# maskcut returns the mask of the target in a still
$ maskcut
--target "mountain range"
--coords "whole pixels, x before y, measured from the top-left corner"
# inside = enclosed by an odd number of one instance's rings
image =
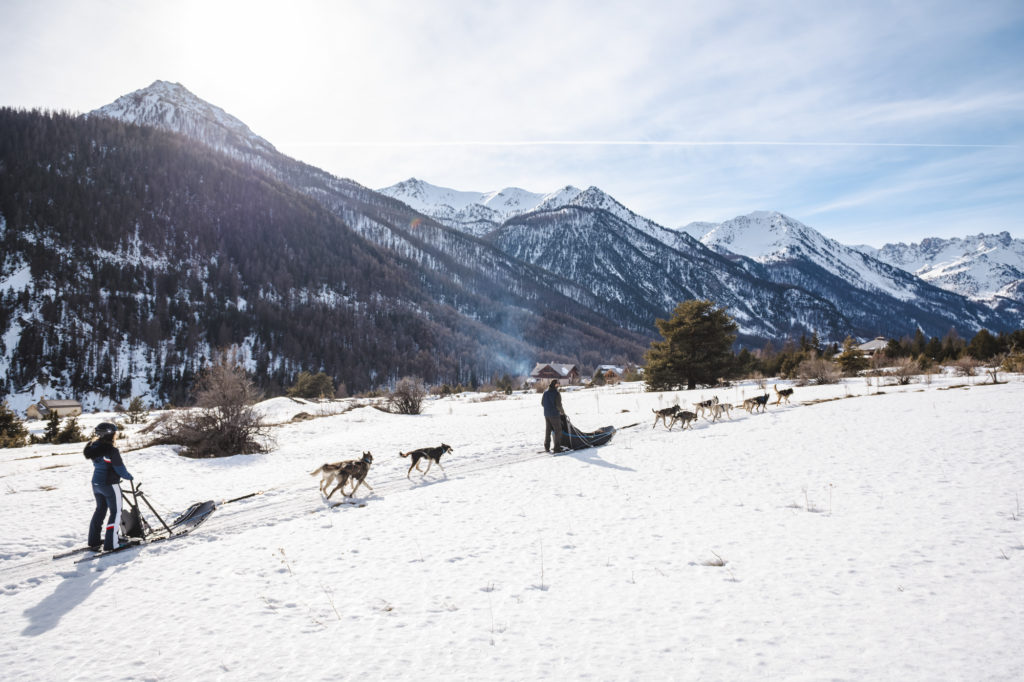
[[[174,83],[160,81],[78,118],[4,110],[0,155],[0,237],[6,250],[0,264],[0,366],[7,376],[0,391],[17,396],[47,390],[80,395],[91,370],[100,370],[97,403],[139,393],[181,400],[180,387],[218,346],[241,344],[270,390],[279,390],[301,369],[326,371],[355,391],[380,386],[407,372],[435,381],[464,381],[505,371],[519,374],[538,360],[571,361],[586,366],[639,359],[655,333],[653,319],[667,317],[680,300],[706,297],[727,308],[740,325],[740,342],[747,346],[815,333],[824,340],[913,333],[941,336],[954,326],[966,336],[984,327],[997,332],[1021,326],[1011,282],[991,298],[975,300],[928,283],[877,254],[842,246],[781,213],[757,213],[720,224],[669,229],[635,213],[595,186],[584,190],[569,186],[544,195],[513,188],[481,193],[445,189],[414,179],[377,191],[283,155],[236,118]],[[94,345],[85,368],[75,365],[76,333]],[[119,311],[117,321],[103,317],[110,308]],[[99,341],[113,321],[116,334]]]
[[[1014,239],[1006,231],[996,234],[984,234],[952,239],[930,238],[915,244],[886,244],[880,249],[863,246],[857,248],[878,259],[913,273],[925,281],[975,300],[987,302],[994,306],[1000,305],[1000,299],[1024,303],[1024,239]]]
[[[781,213],[760,211],[721,223],[693,223],[678,230],[666,229],[626,208],[597,188],[581,190],[570,186],[549,194],[530,193],[513,187],[488,193],[460,192],[412,179],[380,190],[449,225],[497,243],[508,252],[555,269],[577,260],[559,250],[553,232],[541,239],[537,224],[553,221],[556,226],[587,225],[565,239],[580,253],[611,253],[603,228],[630,241],[638,257],[632,262],[619,248],[614,259],[606,259],[590,268],[577,262],[569,272],[595,290],[616,286],[609,273],[627,273],[618,289],[636,273],[644,273],[638,280],[671,298],[701,296],[723,303],[740,323],[742,333],[752,338],[778,338],[812,328],[825,338],[905,334],[909,324],[937,337],[954,327],[963,330],[1015,328],[1024,320],[1024,304],[1011,283],[1005,284],[998,294],[985,298],[972,296],[945,281],[921,277],[869,249],[846,246]],[[988,261],[1001,265],[1003,279],[1024,282],[1008,262],[1024,266],[1024,258],[1005,248],[998,255],[988,254]],[[699,264],[699,268],[716,272],[722,284],[712,291],[698,272],[685,275],[673,270],[680,260]],[[786,302],[768,301],[773,290],[766,282],[784,288]],[[788,329],[772,311],[788,310],[795,323]],[[588,209],[603,214],[603,222],[580,218]],[[534,240],[513,226],[531,224]],[[652,292],[643,300],[664,306]],[[995,278],[999,273],[984,271],[977,276]]]

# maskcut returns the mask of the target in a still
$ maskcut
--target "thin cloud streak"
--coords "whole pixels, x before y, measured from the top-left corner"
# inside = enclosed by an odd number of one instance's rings
[[[489,147],[564,146],[610,146],[723,147],[806,147],[931,148],[941,149],[974,148],[1018,149],[1020,145],[991,144],[883,142],[793,141],[697,141],[649,140],[535,140],[507,141],[466,140],[462,141],[404,141],[305,143],[292,143],[287,146],[294,148],[369,147],[401,148],[406,147]]]

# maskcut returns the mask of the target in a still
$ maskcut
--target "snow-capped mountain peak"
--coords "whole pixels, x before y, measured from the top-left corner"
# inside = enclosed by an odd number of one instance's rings
[[[147,87],[122,96],[110,104],[101,107],[88,114],[110,118],[133,124],[154,127],[179,133],[201,141],[215,149],[235,155],[241,150],[260,153],[277,153],[272,144],[254,133],[241,121],[223,110],[199,98],[181,84],[158,80]]]
[[[787,264],[808,263],[842,279],[855,287],[881,292],[901,300],[908,300],[919,295],[919,281],[904,272],[855,249],[843,245],[796,220],[776,211],[758,211],[715,225],[702,225],[700,242],[720,253],[743,256],[769,268],[778,267],[786,268]]]
[[[569,185],[546,194],[535,193],[517,188],[509,188],[485,193],[462,191],[435,186],[414,178],[377,191],[404,202],[414,209],[428,215],[453,228],[479,236],[488,234],[510,219],[538,211],[552,211],[568,207],[606,211],[633,228],[675,249],[688,249],[693,247],[695,241],[686,233],[666,228],[632,211],[598,187],[590,186],[585,191]]]
[[[916,244],[887,244],[880,249],[865,247],[861,250],[885,262],[910,272],[935,285],[976,300],[991,301],[999,297],[1024,300],[1024,239],[1015,239],[1006,231],[996,234],[981,234],[953,239],[927,238]]]
[[[833,243],[818,232],[778,212],[768,211],[757,211],[716,225],[706,225],[699,238],[702,243],[720,252],[727,252],[745,256],[759,262],[791,259],[811,248],[818,250],[824,247],[834,247]]]
[[[465,211],[475,205],[486,207],[492,211],[502,220],[535,210],[541,207],[553,204],[559,206],[564,205],[582,192],[570,185],[549,194],[534,193],[515,187],[509,187],[489,192],[463,191],[440,187],[415,178],[410,179],[377,191],[400,200],[417,210],[430,214],[438,212],[447,213],[446,209],[456,212]]]
[[[579,189],[568,186],[547,194],[536,193],[513,187],[488,192],[464,191],[440,187],[415,178],[404,181],[377,191],[406,203],[415,210],[430,216],[442,223],[465,232],[478,235],[486,234],[508,219],[540,209],[558,207],[566,204],[581,193]]]

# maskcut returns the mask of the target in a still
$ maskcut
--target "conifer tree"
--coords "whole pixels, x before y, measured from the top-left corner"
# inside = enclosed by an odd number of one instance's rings
[[[60,418],[56,411],[57,410],[51,410],[47,419],[47,425],[44,430],[43,437],[43,442],[52,443],[56,443],[56,440],[60,432]]]
[[[646,355],[647,363],[645,377],[648,391],[675,390],[681,388],[694,389],[699,384],[712,385],[720,378],[731,375],[734,364],[731,348],[736,336],[737,325],[723,308],[717,308],[711,300],[690,300],[678,303],[670,320],[657,319],[656,324],[664,340],[653,342]]]
[[[141,396],[136,396],[131,399],[127,412],[129,416],[129,423],[135,424],[144,423],[147,421],[148,413],[143,403]]]
[[[70,417],[65,425],[57,434],[54,440],[50,442],[61,444],[81,442],[89,439],[81,430],[78,423],[77,417]]]
[[[867,368],[869,363],[863,352],[856,347],[856,342],[853,338],[848,336],[844,341],[843,346],[843,351],[837,360],[844,374],[848,376],[855,376],[859,372]]]
[[[28,431],[21,420],[16,415],[13,410],[9,409],[7,402],[0,402],[0,448],[6,448],[21,447],[25,445],[28,435]]]

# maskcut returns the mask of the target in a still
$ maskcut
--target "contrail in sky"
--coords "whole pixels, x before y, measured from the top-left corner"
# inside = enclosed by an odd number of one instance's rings
[[[292,147],[488,147],[563,146],[623,146],[710,147],[718,146],[727,147],[754,146],[829,147],[958,148],[972,149],[977,148],[994,148],[1013,149],[1019,145],[991,144],[919,143],[891,142],[792,141],[697,141],[655,140],[533,140],[511,141],[453,140],[443,141],[365,142],[296,143]]]

